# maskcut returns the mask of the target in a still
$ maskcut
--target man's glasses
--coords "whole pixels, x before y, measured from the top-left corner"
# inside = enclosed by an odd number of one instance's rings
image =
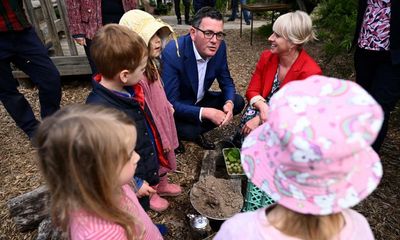
[[[217,40],[221,41],[222,40],[223,40],[226,35],[224,32],[218,32],[216,33],[212,31],[208,30],[205,31],[197,27],[192,26],[194,27],[192,28],[196,28],[195,29],[200,31],[205,35],[203,36],[207,39],[212,39],[214,36],[215,35]]]

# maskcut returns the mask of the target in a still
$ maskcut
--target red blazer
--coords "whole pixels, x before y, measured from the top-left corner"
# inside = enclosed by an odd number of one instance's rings
[[[272,54],[269,49],[262,52],[260,59],[257,64],[251,80],[249,84],[248,88],[246,92],[246,97],[249,102],[251,98],[257,95],[261,95],[263,98],[267,97],[271,90],[275,74],[276,74],[279,62],[278,54]],[[306,50],[301,50],[298,57],[289,70],[286,75],[282,83],[281,87],[287,83],[294,80],[303,80],[308,77],[312,75],[321,75],[322,71],[318,65],[305,51]]]

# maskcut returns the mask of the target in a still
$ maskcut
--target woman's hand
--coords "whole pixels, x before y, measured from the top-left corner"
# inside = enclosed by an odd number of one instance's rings
[[[261,119],[260,121],[260,116],[256,115],[258,116],[256,116],[245,123],[242,129],[241,133],[245,136],[249,134],[249,133],[260,125]]]
[[[74,38],[75,42],[82,46],[86,46],[86,42],[85,38],[81,37],[77,38]]]
[[[254,103],[253,106],[254,107],[260,112],[260,116],[262,123],[266,122],[268,117],[268,111],[269,107],[267,103],[264,101],[258,101]]]
[[[142,185],[138,191],[137,190],[136,196],[140,198],[144,196],[150,196],[155,193],[156,193],[156,190],[150,186],[149,185],[145,180]]]

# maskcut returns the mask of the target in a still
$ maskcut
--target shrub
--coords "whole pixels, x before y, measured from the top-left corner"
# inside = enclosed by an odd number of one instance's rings
[[[357,0],[323,0],[318,8],[316,13],[317,17],[315,23],[317,27],[319,39],[324,43],[324,48],[327,55],[331,56],[347,52],[350,50],[355,30],[357,11]]]

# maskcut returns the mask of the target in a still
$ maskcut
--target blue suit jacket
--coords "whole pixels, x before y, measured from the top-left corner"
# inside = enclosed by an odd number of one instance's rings
[[[162,54],[162,78],[164,82],[165,91],[169,101],[173,104],[175,111],[175,117],[196,123],[200,123],[199,116],[200,107],[195,104],[197,100],[198,82],[198,75],[197,64],[194,53],[191,37],[187,34],[178,38],[179,57],[178,55],[175,41],[170,41],[165,48]],[[224,41],[222,41],[218,50],[214,56],[208,62],[204,83],[204,90],[207,91],[211,86],[216,78],[223,93],[225,100],[233,100],[235,93],[235,87],[228,68],[226,52],[226,46]]]

